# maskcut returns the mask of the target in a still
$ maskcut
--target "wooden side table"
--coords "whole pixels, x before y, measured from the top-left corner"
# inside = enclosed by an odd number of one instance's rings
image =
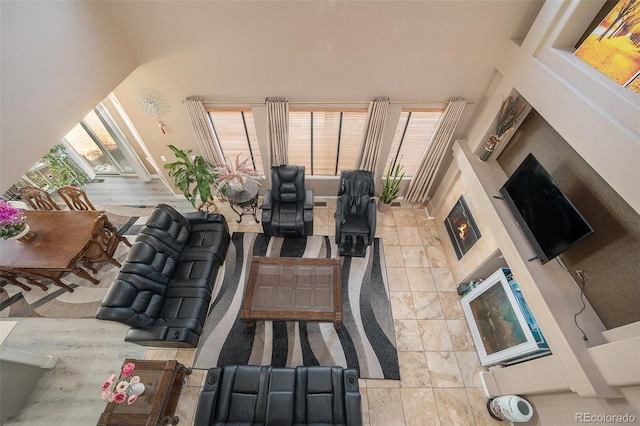
[[[123,365],[130,362],[134,363],[136,367],[133,374],[138,375],[145,386],[145,390],[132,405],[128,405],[126,401],[119,404],[112,402],[108,403],[97,424],[99,426],[117,426],[121,425],[134,426],[141,426],[176,425],[179,421],[179,417],[174,415],[185,377],[190,374],[192,370],[179,363],[175,360],[161,361],[125,359]]]

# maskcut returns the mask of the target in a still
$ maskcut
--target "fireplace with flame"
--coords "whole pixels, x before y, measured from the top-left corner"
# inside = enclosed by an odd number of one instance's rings
[[[461,196],[445,220],[445,226],[449,235],[459,261],[478,240],[481,236],[478,228],[471,214],[463,196]]]

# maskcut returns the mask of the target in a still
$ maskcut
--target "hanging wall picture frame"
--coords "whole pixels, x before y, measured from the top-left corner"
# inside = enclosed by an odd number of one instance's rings
[[[459,260],[465,255],[478,240],[481,236],[480,232],[465,200],[462,194],[460,198],[456,203],[451,211],[445,220],[445,226],[451,240],[458,259]]]

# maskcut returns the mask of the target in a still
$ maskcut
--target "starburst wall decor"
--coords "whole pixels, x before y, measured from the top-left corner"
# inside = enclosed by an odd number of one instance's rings
[[[161,120],[168,112],[169,108],[163,96],[157,92],[148,88],[139,90],[136,94],[137,96],[137,102],[140,108],[146,113],[157,120],[159,126],[163,134],[166,134],[163,124]]]

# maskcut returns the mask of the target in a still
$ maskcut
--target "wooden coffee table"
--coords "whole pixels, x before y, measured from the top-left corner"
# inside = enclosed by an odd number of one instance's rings
[[[324,259],[312,258],[276,258],[255,256],[252,261],[241,317],[250,328],[255,324],[255,320],[298,321],[324,321],[333,322],[336,329],[340,329],[342,322],[341,267],[341,258]]]
[[[132,361],[136,366],[133,375],[138,375],[145,386],[145,390],[133,404],[129,405],[125,402],[118,404],[114,402],[108,403],[97,424],[99,426],[113,426],[117,425],[138,426],[176,425],[179,421],[179,417],[174,415],[182,388],[185,376],[191,374],[191,368],[187,368],[175,360],[161,361],[126,359],[122,365]]]

